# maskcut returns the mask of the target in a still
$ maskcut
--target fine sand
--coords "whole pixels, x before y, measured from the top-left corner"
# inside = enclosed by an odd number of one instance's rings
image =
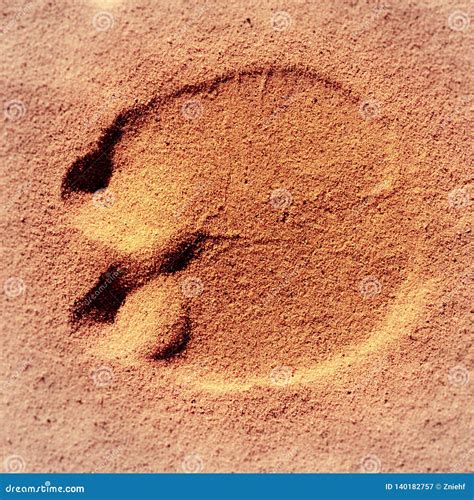
[[[472,191],[472,5],[443,2],[250,2],[156,2],[94,1],[53,5],[34,0],[23,5],[3,5],[1,20],[3,120],[2,131],[2,244],[1,457],[5,471],[98,472],[460,472],[474,469],[472,379]]]

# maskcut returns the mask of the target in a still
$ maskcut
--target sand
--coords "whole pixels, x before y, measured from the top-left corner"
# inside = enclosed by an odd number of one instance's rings
[[[4,9],[2,43],[4,86],[2,225],[3,338],[1,455],[5,471],[106,472],[349,472],[468,471],[474,468],[470,429],[472,425],[472,188],[472,77],[471,7],[438,2],[386,4],[293,1],[286,6],[241,2],[204,4],[97,2],[56,7],[39,2]]]

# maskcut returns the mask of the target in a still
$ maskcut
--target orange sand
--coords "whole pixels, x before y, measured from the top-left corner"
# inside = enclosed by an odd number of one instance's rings
[[[469,306],[472,287],[472,174],[469,170],[469,43],[472,33],[444,2],[402,3],[384,9],[371,3],[294,2],[285,8],[241,2],[198,5],[116,3],[27,10],[16,16],[10,7],[5,18],[17,20],[3,36],[8,71],[7,102],[20,97],[24,116],[13,116],[12,105],[5,107],[4,143],[7,186],[4,208],[4,362],[2,455],[8,470],[18,463],[27,471],[465,471],[473,468],[469,428],[472,417],[472,318]],[[62,48],[44,49],[63,32]]]

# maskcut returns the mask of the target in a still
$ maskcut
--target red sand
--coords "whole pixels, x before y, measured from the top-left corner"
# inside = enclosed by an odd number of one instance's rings
[[[472,172],[469,168],[472,38],[468,10],[434,2],[383,7],[370,3],[340,4],[295,2],[285,8],[240,2],[199,6],[161,2],[159,9],[145,3],[6,9],[2,39],[7,73],[4,134],[6,188],[3,215],[4,349],[2,451],[5,470],[48,471],[467,471],[473,468],[469,428],[472,421],[472,309]]]

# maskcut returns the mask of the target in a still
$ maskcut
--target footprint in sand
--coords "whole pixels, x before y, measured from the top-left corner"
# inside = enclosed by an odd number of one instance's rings
[[[72,164],[63,181],[62,191],[74,227],[103,249],[104,258],[96,283],[73,304],[72,322],[79,328],[102,325],[95,351],[102,357],[132,364],[160,363],[179,378],[192,371],[201,387],[218,390],[239,390],[273,383],[271,374],[279,367],[287,367],[293,383],[307,383],[356,361],[409,331],[424,303],[430,284],[421,282],[417,269],[423,257],[413,235],[409,193],[416,182],[403,158],[402,141],[380,103],[376,103],[377,113],[367,113],[367,102],[352,91],[307,69],[253,69],[184,88],[121,113],[98,141],[95,148]]]

